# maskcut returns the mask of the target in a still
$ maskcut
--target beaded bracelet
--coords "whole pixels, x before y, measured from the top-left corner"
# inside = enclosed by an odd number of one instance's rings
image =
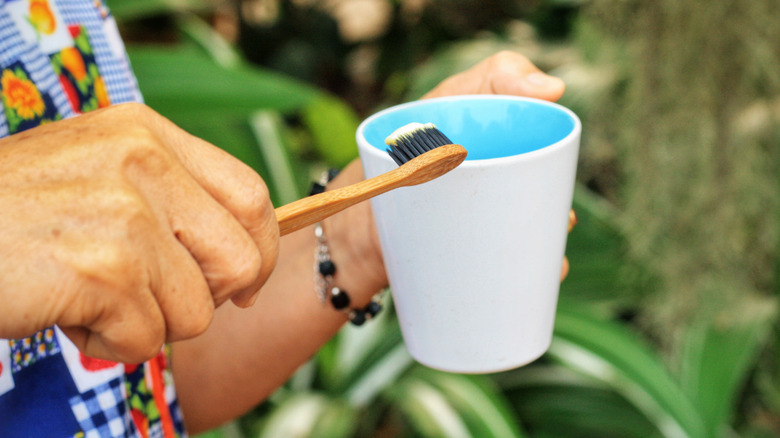
[[[363,308],[356,309],[349,307],[351,301],[349,296],[345,290],[333,285],[333,278],[336,272],[336,266],[331,259],[329,249],[321,223],[316,223],[315,228],[315,235],[317,242],[314,261],[314,268],[315,290],[320,301],[324,304],[329,300],[334,308],[345,313],[352,325],[359,326],[374,317],[382,310],[382,304],[376,295],[370,303]],[[323,192],[327,183],[338,174],[337,170],[332,169],[323,173],[321,181],[314,184],[310,193],[311,195]]]

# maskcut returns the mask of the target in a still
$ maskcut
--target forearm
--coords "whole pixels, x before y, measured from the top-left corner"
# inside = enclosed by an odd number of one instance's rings
[[[250,309],[239,309],[230,303],[218,309],[209,330],[197,339],[173,344],[172,366],[177,389],[187,425],[191,432],[207,429],[239,416],[266,398],[281,385],[346,323],[346,315],[320,303],[315,293],[313,269],[315,239],[312,226],[283,237],[280,243],[280,255],[277,267],[262,290],[257,302]],[[338,267],[335,283],[349,293],[353,300],[353,308],[365,305],[387,282],[378,252],[363,240],[372,238],[373,225],[365,216],[368,210],[367,205],[358,205],[324,222],[332,258]],[[368,248],[369,254],[361,253],[361,248]]]
[[[173,371],[186,420],[193,433],[235,418],[263,400],[288,379],[291,374],[337,332],[346,320],[345,315],[318,301],[314,290],[313,263],[315,240],[312,228],[307,228],[286,237],[280,243],[281,254],[276,269],[262,290],[259,300],[252,308],[242,310],[229,305],[218,310],[208,331],[197,339],[175,344],[173,350]],[[367,203],[361,203],[330,218],[324,223],[332,258],[338,267],[335,284],[348,291],[355,307],[363,307],[387,282],[372,217]],[[479,93],[523,95],[555,101],[563,94],[565,84],[559,79],[544,75],[526,57],[508,52],[502,52],[443,82],[424,97]],[[334,187],[356,182],[363,178],[359,163],[354,162],[334,182]]]

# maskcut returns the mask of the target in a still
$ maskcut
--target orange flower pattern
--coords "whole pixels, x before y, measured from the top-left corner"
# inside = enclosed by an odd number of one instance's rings
[[[54,13],[53,13],[49,4],[48,0],[29,0],[29,20],[35,29],[42,34],[49,35],[55,32],[57,24]]]
[[[1,80],[3,101],[5,106],[15,111],[21,117],[25,119],[30,119],[41,116],[46,108],[40,93],[33,83],[29,80],[24,72],[20,69],[3,71]]]
[[[9,133],[14,133],[53,121],[63,118],[57,111],[50,95],[46,93],[41,92],[31,79],[29,74],[21,62],[16,62],[3,69],[0,78],[0,94]]]
[[[50,56],[50,62],[67,97],[72,109],[76,113],[81,113],[110,105],[110,99],[103,79],[99,72],[93,51],[86,30],[83,26],[73,25],[68,27],[69,33],[74,41],[74,46],[65,48]]]
[[[100,72],[86,29],[80,25],[67,26],[68,34],[73,40],[73,46],[66,47],[48,56],[51,67],[60,86],[60,90],[74,115],[109,106],[112,102],[104,79]],[[51,95],[39,89],[31,78],[23,63],[17,62],[2,69],[0,80],[0,90],[8,128],[8,133],[12,134],[38,125],[61,119],[63,114],[61,106],[58,110]]]

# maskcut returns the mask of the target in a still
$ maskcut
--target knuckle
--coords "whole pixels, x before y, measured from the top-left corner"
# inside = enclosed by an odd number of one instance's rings
[[[156,112],[146,105],[138,102],[127,102],[111,106],[113,112],[120,114],[125,117],[127,117],[131,120],[140,121],[157,114]]]
[[[248,218],[253,223],[263,220],[268,209],[273,209],[270,199],[270,193],[268,187],[262,179],[255,175],[248,172],[241,185],[242,189],[241,195],[237,202],[238,213]]]
[[[528,59],[521,54],[507,50],[500,51],[488,59],[489,69],[493,74],[513,74],[519,71],[523,71],[531,67],[532,65]]]
[[[502,50],[493,55],[491,59],[496,63],[501,65],[508,64],[512,64],[523,61],[525,58],[521,55],[515,52],[508,50]]]
[[[264,264],[261,254],[257,247],[252,242],[245,250],[241,252],[241,257],[238,257],[233,261],[227,265],[226,271],[226,278],[230,279],[230,283],[233,285],[232,289],[239,290],[249,287],[256,281],[259,276]]]
[[[108,345],[110,349],[116,351],[121,361],[127,363],[140,363],[155,357],[161,350],[165,342],[165,325],[160,316],[137,307],[129,303],[121,309],[115,306],[110,313],[111,325],[100,336],[104,344]]]
[[[136,357],[132,362],[139,363],[152,359],[161,351],[165,342],[165,338],[163,330],[158,330],[156,333],[150,333],[149,337],[144,340],[147,342],[140,343],[134,350],[132,354]]]
[[[119,225],[124,227],[129,230],[139,227],[146,229],[151,225],[156,222],[155,216],[150,206],[142,194],[130,184],[120,183],[108,184],[104,187],[102,195],[104,197],[103,202],[107,207],[108,213],[116,218]]]
[[[204,283],[201,287],[195,286],[190,289],[186,300],[167,301],[163,306],[167,328],[167,341],[175,341],[193,338],[203,333],[210,326],[213,316],[215,305],[207,287]]]
[[[95,268],[89,270],[92,274],[107,281],[111,278],[120,278],[126,282],[131,275],[138,277],[142,273],[144,264],[139,252],[142,239],[148,239],[157,222],[155,215],[142,195],[131,186],[123,183],[106,183],[92,195],[98,198],[93,205],[99,206],[94,214],[102,216],[102,224],[111,224],[110,228],[102,225],[97,229],[92,230],[88,236],[84,236],[84,245],[72,248],[80,253],[73,259],[82,261],[82,271],[91,265]],[[135,287],[134,281],[125,287]]]
[[[167,148],[154,132],[142,126],[136,126],[127,131],[125,139],[118,145],[122,153],[122,160],[121,165],[126,174],[158,177],[163,175],[176,165],[178,161],[172,151]]]
[[[260,268],[260,275],[265,281],[275,267],[279,254],[278,235],[278,231],[274,231],[269,227],[265,229],[265,233],[262,233],[260,238],[263,246],[262,259],[261,258],[262,265]]]
[[[191,310],[183,322],[182,333],[183,336],[189,338],[197,336],[205,332],[210,325],[213,317],[214,305],[213,300],[210,299],[206,300],[202,300],[202,304]]]

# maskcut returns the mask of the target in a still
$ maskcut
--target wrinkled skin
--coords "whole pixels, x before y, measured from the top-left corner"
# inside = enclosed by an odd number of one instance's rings
[[[57,323],[82,352],[90,356],[133,363],[153,357],[164,342],[194,337],[208,328],[215,307],[229,299],[243,306],[250,304],[276,263],[278,231],[265,184],[251,169],[217,148],[187,134],[145,106],[138,104],[124,104],[43,126],[0,140],[0,287],[0,338],[20,338]]]

